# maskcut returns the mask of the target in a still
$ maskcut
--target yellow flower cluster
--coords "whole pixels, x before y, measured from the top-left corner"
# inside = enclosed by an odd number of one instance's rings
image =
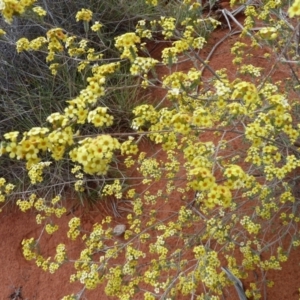
[[[206,109],[202,107],[198,107],[198,108],[194,110],[193,115],[191,122],[193,126],[199,127],[210,128],[213,124],[213,117],[210,112]]]
[[[232,87],[229,82],[226,78],[222,78],[222,82],[221,80],[216,80],[214,83],[214,87],[216,91],[217,92],[215,92],[218,98],[218,107],[220,111],[221,112],[222,112],[225,106],[226,100],[229,99],[232,92]]]
[[[16,204],[17,204],[22,212],[25,212],[33,207],[35,201],[37,197],[35,194],[31,194],[28,200],[20,200],[22,199],[17,200]]]
[[[240,166],[236,165],[230,165],[225,169],[224,174],[224,175],[227,179],[227,186],[233,189],[237,189],[245,186],[246,175]]]
[[[72,149],[69,154],[72,161],[81,164],[83,167],[83,171],[88,174],[95,174],[102,175],[107,173],[109,167],[109,163],[113,160],[114,156],[114,151],[120,148],[120,145],[117,139],[114,138],[109,135],[100,135],[95,138],[87,138],[81,141],[79,146]]]
[[[152,58],[140,57],[136,57],[133,61],[131,66],[130,69],[130,73],[135,76],[137,75],[141,75],[145,76],[151,69],[155,67],[155,66],[158,62],[158,60]]]
[[[71,173],[74,174],[75,174],[75,178],[79,179],[75,182],[74,186],[75,190],[79,192],[83,192],[85,190],[84,183],[85,183],[83,179],[84,177],[84,175],[82,171],[81,173],[82,166],[78,165],[75,166],[75,167],[71,169]]]
[[[52,63],[49,65],[49,69],[51,72],[51,74],[55,76],[55,74],[56,76],[60,65],[59,63]]]
[[[263,145],[263,142],[264,138],[267,138],[271,136],[274,131],[274,127],[270,124],[261,124],[261,119],[259,118],[264,116],[261,114],[254,122],[254,123],[248,125],[245,131],[245,135],[247,139],[251,141],[254,147],[259,147]],[[261,126],[264,125],[266,126]]]
[[[178,61],[178,55],[183,53],[187,51],[198,50],[203,48],[206,42],[205,38],[203,36],[199,36],[199,32],[203,30],[209,31],[209,24],[213,24],[212,19],[208,18],[203,20],[201,19],[194,20],[189,26],[188,24],[191,19],[187,17],[186,21],[181,22],[181,25],[185,25],[182,38],[172,43],[172,47],[168,47],[163,49],[162,56],[164,64],[170,65]],[[162,33],[166,39],[171,38],[175,31],[176,26],[175,19],[162,17],[158,23],[163,27]]]
[[[16,48],[18,53],[25,50],[30,50],[30,43],[28,39],[26,38],[23,38],[19,39],[16,43]]]
[[[214,154],[215,148],[213,142],[198,142],[191,140],[193,139],[189,139],[188,138],[186,148],[185,146],[183,151],[186,161],[190,163],[185,165],[189,166],[194,167],[212,167],[212,163],[210,161],[210,156]]]
[[[29,239],[23,239],[21,245],[22,243],[22,247],[23,255],[24,256],[26,260],[31,260],[36,258],[36,254],[32,251],[36,246],[36,242],[33,237]]]
[[[164,48],[162,52],[162,62],[166,65],[170,66],[178,62],[178,58],[176,54],[176,49],[173,47],[166,47],[168,48]]]
[[[42,17],[47,15],[47,12],[40,6],[36,6],[32,9],[34,13],[35,12],[38,16]]]
[[[245,268],[249,270],[253,270],[255,267],[255,266],[259,265],[261,261],[259,253],[251,248],[252,241],[250,240],[248,240],[245,245],[244,242],[239,249],[241,253],[242,253],[244,258],[243,259],[242,264]]]
[[[164,17],[162,16],[160,20],[158,22],[161,26],[163,28],[162,33],[165,39],[169,39],[173,37],[175,29],[176,29],[176,19],[172,17]]]
[[[278,36],[277,28],[273,27],[263,27],[265,28],[261,28],[257,34],[263,39],[266,40],[273,40],[277,38]]]
[[[205,207],[209,208],[213,208],[217,205],[219,205],[224,208],[229,208],[232,202],[232,195],[230,190],[229,187],[220,185],[214,185],[214,186],[210,188],[209,192],[207,194],[207,198],[204,203]]]
[[[176,133],[180,133],[184,135],[188,135],[191,129],[191,115],[186,113],[180,113],[182,112],[174,114],[171,120],[171,124],[173,125],[174,132]]]
[[[102,196],[113,195],[118,199],[121,199],[122,197],[122,186],[120,182],[120,180],[115,180],[113,184],[106,184],[103,188],[101,192],[101,194]]]
[[[162,172],[159,161],[158,161],[154,158],[147,158],[143,160],[139,168],[138,169],[146,180],[147,179],[154,178],[155,180],[159,180],[161,178],[162,174]]]
[[[16,186],[10,183],[7,183],[5,178],[1,177],[0,178],[0,203],[6,202],[5,201],[7,196],[12,193],[12,192],[15,187]]]
[[[66,147],[70,146],[74,143],[73,138],[73,131],[72,127],[68,126],[62,129],[58,129],[51,132],[48,136],[48,142],[49,142],[48,146],[48,150],[52,152],[51,155],[55,160],[59,160],[62,159],[66,149]],[[49,121],[49,117],[47,120]]]
[[[44,259],[42,255],[37,254],[37,242],[32,238],[28,239],[23,239],[22,244],[22,246],[23,254],[26,260],[30,260],[35,259],[36,261],[36,265],[41,268],[45,271],[49,270],[48,271],[53,274],[66,260],[67,259],[66,255],[65,246],[64,244],[60,244],[56,247],[56,251],[55,260],[56,261],[50,262],[51,257]]]
[[[267,271],[268,270],[280,270],[282,269],[280,265],[280,261],[278,259],[277,260],[275,256],[271,256],[268,260],[264,261],[261,262],[260,265],[262,269]]]
[[[126,251],[125,255],[126,261],[124,265],[122,270],[123,274],[132,275],[136,272],[136,267],[138,264],[138,262],[139,258],[143,258],[147,256],[146,255],[143,251],[136,249],[129,244],[126,248]]]
[[[37,0],[1,0],[0,5],[0,11],[4,18],[6,22],[11,23],[14,17],[12,16],[24,14],[28,7],[32,6]]]
[[[257,235],[261,228],[261,225],[253,222],[250,218],[249,216],[244,216],[241,220],[240,222],[250,234],[253,234]]]
[[[205,191],[209,190],[213,187],[215,186],[215,178],[209,169],[205,167],[197,167],[195,168],[190,170],[189,172],[189,176],[191,176],[191,180],[189,181],[189,185],[193,190],[198,191]]]
[[[171,150],[167,150],[168,159],[166,162],[165,169],[167,172],[165,177],[170,179],[176,177],[176,176],[180,169],[180,163],[177,158],[176,154],[178,154],[175,151]],[[163,193],[160,191],[158,191],[158,196],[159,196]]]
[[[78,41],[79,38],[75,36],[68,36],[65,41],[65,48],[68,49],[68,55],[71,57],[75,57],[75,58],[83,56],[87,54],[87,60],[80,60],[77,70],[80,71],[84,70],[86,66],[90,64],[90,62],[99,59],[103,58],[101,54],[96,54],[94,48],[88,48],[88,41],[84,39],[82,39]]]
[[[179,277],[179,282],[177,285],[177,289],[181,291],[181,293],[185,296],[190,294],[194,294],[196,290],[197,285],[194,279],[192,279],[194,274],[189,274],[185,276],[180,275],[182,276]]]
[[[140,44],[141,40],[139,36],[138,36],[133,32],[129,32],[115,38],[115,46],[118,50],[122,52],[122,53],[120,57],[123,58],[127,58],[131,60],[132,62],[136,58],[138,50],[136,44]]]
[[[85,191],[84,182],[83,180],[77,180],[74,185],[75,191],[79,192],[83,192]]]
[[[133,143],[134,139],[132,136],[129,136],[127,141],[123,142],[120,149],[121,149],[121,154],[124,155],[134,154],[134,155],[138,153],[138,148],[137,144]]]
[[[244,74],[248,74],[255,77],[260,77],[261,75],[261,71],[264,69],[260,67],[256,67],[252,65],[248,65],[244,64],[240,66],[238,70],[239,70],[240,73],[244,75]]]
[[[62,264],[65,260],[66,262],[67,257],[66,256],[66,248],[64,244],[58,244],[56,248],[56,252],[55,259],[57,263]]]
[[[18,52],[27,51],[35,51],[40,50],[43,46],[47,44],[48,56],[47,54],[46,61],[49,62],[53,61],[55,57],[55,53],[63,51],[63,47],[62,42],[66,41],[67,37],[62,28],[54,28],[49,30],[46,34],[47,38],[43,37],[38,37],[30,41],[26,38],[19,39],[16,43],[16,47]],[[55,75],[59,64],[52,64],[50,70],[52,70],[52,74]]]
[[[274,10],[281,8],[283,8],[283,1],[279,0],[267,0],[261,8],[259,12],[260,13],[255,15],[258,16],[258,19],[267,21],[267,25],[273,24],[275,23],[270,20],[270,16]],[[276,25],[278,25],[281,21],[281,19],[279,17],[276,21]],[[284,22],[285,24],[287,23],[285,22]]]
[[[258,300],[262,298],[262,296],[260,292],[260,289],[258,288],[256,283],[250,283],[250,288],[248,289],[246,289],[245,294],[248,298],[252,298],[254,300]]]
[[[286,164],[284,165],[280,168],[273,168],[267,169],[267,166],[266,169],[266,173],[268,169],[269,172],[270,170],[270,177],[272,177],[272,174],[276,177],[281,180],[282,179],[293,170],[300,166],[300,160],[298,159],[293,155],[287,155],[286,160]]]
[[[99,66],[94,66],[92,70],[94,76],[87,78],[88,86],[80,92],[79,96],[71,100],[67,101],[69,105],[64,109],[64,114],[56,113],[51,114],[46,120],[51,123],[53,127],[56,131],[52,132],[52,142],[55,145],[50,149],[58,154],[54,154],[56,159],[62,156],[65,149],[64,145],[58,145],[61,144],[72,144],[73,134],[71,128],[66,125],[76,122],[78,124],[84,124],[87,120],[97,126],[108,126],[112,124],[113,120],[112,116],[108,115],[106,107],[98,107],[89,113],[89,107],[98,101],[98,97],[103,96],[105,92],[103,86],[105,82],[105,76],[114,72],[119,67],[119,63],[111,63]],[[56,143],[60,140],[59,144]]]
[[[293,203],[295,202],[295,198],[291,191],[286,191],[282,193],[280,197],[280,201],[281,203],[285,203],[289,201]]]
[[[65,34],[63,29],[59,28],[55,28],[51,29],[46,33],[48,45],[47,47],[48,49],[48,54],[46,58],[46,61],[49,62],[53,61],[55,57],[55,54],[63,51],[64,48],[62,42],[65,42],[67,38],[67,35]]]
[[[50,235],[57,231],[59,227],[58,226],[57,224],[53,225],[51,224],[47,224],[45,227],[45,231]]]
[[[193,190],[202,192],[201,201],[205,208],[211,209],[218,205],[224,208],[230,207],[232,203],[232,195],[230,189],[236,189],[240,187],[238,177],[231,176],[231,172],[229,169],[225,175],[228,179],[225,185],[216,184],[216,180],[214,176],[208,168],[201,166],[189,169],[189,177],[190,175],[188,186],[192,188]],[[199,156],[194,160],[199,162]],[[234,172],[237,170],[233,170]]]
[[[88,290],[95,289],[98,285],[98,284],[102,282],[101,277],[101,276],[98,271],[98,265],[96,264],[90,264],[89,269],[88,271],[81,271],[80,274],[79,280]]]
[[[172,43],[172,47],[167,47],[163,49],[162,53],[163,63],[167,65],[172,65],[172,64],[177,62],[178,60],[178,55],[179,55],[189,50],[198,49],[198,50],[203,48],[206,42],[206,40],[202,37],[193,37],[192,35],[192,31],[190,30],[193,26],[187,26],[184,34],[185,36],[182,40],[178,40]]]
[[[178,214],[178,220],[181,221],[179,222],[183,224],[190,223],[188,222],[193,220],[191,220],[193,215],[192,210],[185,208],[187,207],[182,206],[181,207]]]
[[[46,217],[50,217],[53,213],[58,218],[59,218],[66,212],[66,208],[65,207],[61,207],[57,205],[60,200],[60,196],[57,196],[53,198],[49,204],[48,203],[44,198],[38,198],[36,194],[31,194],[28,200],[24,200],[19,199],[16,203],[19,207],[21,211],[25,212],[30,209],[34,207],[37,211],[42,212],[44,212],[45,216],[40,215],[42,214],[37,214],[36,219],[37,224],[41,224],[43,219],[44,220]]]
[[[262,103],[258,93],[257,89],[254,84],[245,81],[241,81],[234,85],[233,90],[233,94],[232,92],[231,98],[235,100],[242,100],[247,110],[248,114],[249,114],[259,107]],[[241,67],[244,73],[244,71],[250,72],[256,76],[255,74],[257,74],[253,66],[251,66],[250,69],[245,68]],[[253,72],[250,70],[254,70]]]
[[[107,107],[97,107],[97,108],[89,112],[88,115],[87,119],[89,123],[94,123],[92,124],[96,127],[100,127],[109,126],[113,124],[113,116],[112,116],[107,113],[108,109]]]
[[[108,274],[105,276],[108,281],[107,282],[107,286],[106,284],[105,291],[106,295],[111,296],[116,296],[121,300],[128,300],[132,299],[134,294],[135,294],[135,289],[138,285],[141,280],[142,279],[137,277],[132,280],[127,283],[129,284],[124,284],[124,277],[121,266],[117,266],[115,267],[111,267],[109,270]]]
[[[135,31],[138,35],[139,36],[142,38],[146,38],[151,39],[152,37],[152,31],[148,29],[147,28],[147,24],[145,20],[139,20],[137,23],[136,27],[136,31]]]
[[[199,19],[195,21],[190,25],[187,25],[183,33],[183,39],[178,42],[180,42],[184,43],[182,44],[183,48],[179,47],[178,49],[176,45],[175,44],[175,48],[177,48],[178,53],[184,52],[180,50],[184,48],[187,43],[190,48],[191,49],[195,49],[199,50],[203,48],[206,42],[205,38],[201,36],[197,38],[197,29],[199,29],[197,25],[200,24],[206,26],[205,21],[209,20],[205,18],[204,22],[199,22]],[[208,27],[207,30],[209,30]],[[182,24],[184,23],[183,21]]]
[[[201,83],[201,72],[192,67],[187,73],[181,72],[174,72],[167,76],[163,76],[163,87],[168,89],[168,93],[167,95],[170,100],[180,103],[182,105],[181,110],[186,111],[190,109],[185,105],[192,105],[194,109],[203,103],[195,102],[194,98],[195,94],[195,90],[198,88]],[[193,97],[189,97],[190,94]]]
[[[261,197],[262,199],[262,205],[255,208],[255,210],[258,216],[267,220],[270,220],[272,215],[278,211],[278,206],[276,205],[275,198],[273,198],[273,197],[269,199],[267,198]]]
[[[29,169],[32,165],[36,164],[41,160],[38,156],[39,152],[45,152],[49,146],[49,142],[48,138],[46,134],[50,131],[48,128],[34,127],[29,131],[24,133],[21,141],[17,141],[19,134],[17,131],[4,134],[4,139],[11,141],[3,144],[6,147],[3,147],[3,154],[8,153],[10,158],[25,159],[27,162],[27,168]]]
[[[87,22],[91,21],[93,14],[93,12],[91,10],[87,9],[81,9],[81,10],[77,12],[76,16],[76,20],[77,22],[81,21],[85,21]]]
[[[245,15],[246,17],[244,21],[243,28],[241,35],[241,36],[245,36],[249,35],[249,32],[253,27],[255,23],[255,18],[257,15],[257,13],[254,6],[248,5],[245,10]]]
[[[220,265],[220,261],[218,258],[218,253],[215,251],[211,251],[205,248],[205,247],[201,245],[193,248],[193,252],[195,253],[195,257],[197,260],[197,266],[195,270],[192,274],[194,276],[195,280],[203,282],[208,288],[215,292],[219,294],[221,289],[225,286],[225,275],[223,272],[219,273],[217,269]]]
[[[99,21],[97,21],[91,26],[91,30],[96,32],[100,30],[103,26]]]
[[[238,41],[234,43],[234,44],[231,48],[231,52],[235,57],[232,62],[234,63],[232,64],[240,64],[242,62],[243,58],[244,50],[247,46],[248,45],[242,42]]]
[[[44,168],[49,166],[52,163],[50,162],[41,162],[37,164],[31,166],[28,172],[29,177],[31,181],[31,184],[34,184],[39,183],[43,181],[43,177],[42,176]]]
[[[152,105],[145,104],[136,107],[133,109],[133,113],[135,117],[132,122],[132,128],[136,130],[138,130],[145,126],[152,124],[155,124],[158,120],[158,114],[155,109]]]
[[[81,222],[80,218],[76,217],[74,217],[69,221],[68,225],[69,227],[69,231],[67,233],[68,238],[75,240],[78,236],[80,233],[80,226]]]

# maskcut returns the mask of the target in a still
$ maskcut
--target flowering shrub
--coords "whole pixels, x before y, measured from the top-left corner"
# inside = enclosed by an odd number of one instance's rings
[[[18,53],[37,51],[46,53],[45,60],[53,77],[58,76],[67,60],[76,64],[78,74],[83,74],[85,85],[74,97],[66,100],[63,111],[52,111],[45,119],[47,126],[35,126],[24,132],[14,131],[5,133],[1,142],[1,155],[25,164],[32,186],[44,183],[43,173],[53,162],[68,161],[75,179],[73,183],[75,191],[84,192],[88,176],[99,176],[105,182],[99,192],[99,197],[111,196],[130,201],[130,211],[126,216],[126,230],[122,225],[122,231],[114,230],[112,217],[108,216],[93,226],[91,232],[85,234],[78,216],[70,220],[67,235],[72,241],[81,236],[84,244],[83,249],[74,264],[75,272],[70,278],[70,282],[79,281],[84,287],[79,293],[67,296],[62,299],[79,299],[86,289],[94,289],[104,283],[106,296],[115,296],[121,299],[132,299],[137,292],[141,299],[175,299],[181,295],[201,299],[220,299],[223,292],[237,280],[249,277],[250,271],[260,269],[264,274],[263,278],[254,280],[244,292],[247,297],[260,298],[264,285],[273,286],[267,271],[281,269],[281,263],[287,260],[292,247],[300,246],[298,196],[295,191],[299,183],[299,85],[297,62],[299,55],[296,33],[299,25],[297,19],[287,20],[281,13],[287,11],[291,17],[299,15],[297,1],[289,7],[286,3],[271,0],[257,5],[244,7],[245,19],[239,39],[231,48],[236,75],[233,80],[226,69],[214,70],[200,51],[205,47],[208,37],[222,23],[205,15],[205,9],[188,0],[171,4],[146,1],[144,5],[161,12],[160,5],[170,5],[170,14],[136,21],[136,30],[120,34],[111,41],[115,50],[108,55],[100,48],[102,31],[105,27],[90,9],[82,8],[75,15],[76,22],[82,22],[85,35],[75,35],[62,28],[53,27],[42,36],[30,40],[24,37],[15,42]],[[133,81],[137,87],[151,92],[155,88],[163,90],[163,95],[158,102],[139,103],[132,111],[130,132],[110,132],[115,120],[113,110],[103,101],[111,88],[108,83],[121,73]],[[66,211],[60,193],[51,199],[40,197],[34,192],[15,201],[22,211],[37,210],[36,222],[43,225],[47,234],[54,234],[60,228],[52,222],[51,216],[61,217]],[[52,273],[69,261],[66,246],[60,242],[53,257],[45,258],[38,250],[39,239],[29,238],[22,241],[23,255],[28,260],[35,260],[37,266]],[[11,22],[13,17],[32,11],[43,17],[47,10],[35,5],[35,1],[1,0],[0,10],[6,21]],[[265,59],[273,55],[274,62],[270,70],[248,63],[246,59],[255,53],[255,47],[263,48]],[[152,58],[146,44],[151,40],[160,43],[168,42],[159,59]],[[292,76],[283,83],[272,81],[275,66],[288,67]],[[14,185],[0,178],[0,194],[2,203],[13,194]],[[144,135],[159,149],[155,154],[140,151],[139,143]],[[132,168],[140,175],[142,188],[138,188],[129,175]],[[176,67],[187,60],[190,64],[186,71],[180,71]],[[115,167],[123,175],[118,178],[109,178]],[[155,72],[158,66],[167,70],[161,79]],[[168,202],[174,205],[166,217],[164,207]],[[234,148],[235,141],[242,145],[241,149]],[[123,263],[115,263],[115,258],[121,258]],[[163,187],[156,188],[159,182],[164,182]],[[211,75],[203,75],[206,68]],[[119,161],[124,162],[124,168],[120,167]],[[99,40],[95,43],[95,31]],[[231,1],[232,6],[241,4]]]

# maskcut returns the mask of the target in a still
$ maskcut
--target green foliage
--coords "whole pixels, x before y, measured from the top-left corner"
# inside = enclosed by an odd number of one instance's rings
[[[192,1],[133,1],[129,5],[123,1],[91,1],[82,9],[80,0],[68,5],[64,1],[57,11],[48,2],[44,10],[34,1],[0,1],[2,16],[11,23],[13,15],[22,15],[27,23],[36,14],[34,21],[40,31],[36,36],[18,38],[13,44],[13,31],[3,35],[4,43],[15,46],[21,58],[15,65],[7,65],[8,58],[3,59],[3,67],[7,75],[10,67],[14,71],[11,86],[1,93],[4,112],[11,117],[2,121],[1,154],[0,168],[4,171],[11,164],[18,169],[24,163],[25,172],[0,179],[0,197],[4,207],[13,197],[22,211],[37,210],[36,220],[49,235],[58,230],[51,217],[60,217],[67,212],[62,198],[65,187],[70,185],[78,193],[94,191],[99,198],[113,197],[130,203],[130,212],[126,212],[125,226],[113,227],[113,219],[108,214],[101,224],[96,223],[90,233],[84,233],[79,216],[70,220],[67,235],[71,240],[83,238],[83,249],[74,264],[75,272],[69,280],[83,283],[82,290],[63,299],[79,299],[86,289],[94,289],[104,283],[106,295],[130,300],[137,293],[145,299],[175,299],[181,295],[202,299],[218,299],[232,284],[248,277],[252,270],[261,270],[265,276],[250,283],[244,294],[257,300],[266,285],[271,286],[268,276],[268,270],[280,270],[282,262],[286,261],[292,248],[300,245],[299,224],[299,196],[296,192],[299,181],[299,99],[297,19],[289,22],[283,15],[282,10],[296,16],[298,7],[272,0],[243,8],[246,16],[239,39],[231,48],[233,57],[232,65],[237,71],[234,80],[227,69],[214,70],[201,52],[211,34],[221,23],[206,15],[204,7]],[[37,266],[52,273],[68,261],[66,246],[60,242],[53,258],[46,258],[38,251],[39,239],[29,238],[22,241],[24,258],[36,261]],[[262,49],[264,58],[273,61],[271,68],[267,70],[249,63],[248,58],[255,54],[256,47]],[[284,84],[271,80],[276,68],[287,68],[291,75]],[[150,42],[166,44],[160,58],[152,58],[147,47]],[[140,142],[144,136],[148,137],[156,151],[142,152]],[[26,189],[14,188],[9,179],[22,181]],[[22,58],[31,63],[29,69],[22,68]],[[161,77],[156,74],[157,67],[163,68],[165,76]],[[160,92],[155,100],[151,96],[156,89]],[[185,71],[180,71],[179,65],[186,62]],[[211,77],[202,76],[206,68]],[[138,175],[131,178],[133,169]],[[51,191],[44,195],[43,188]],[[92,182],[98,187],[90,189]],[[168,203],[173,209],[166,211]]]

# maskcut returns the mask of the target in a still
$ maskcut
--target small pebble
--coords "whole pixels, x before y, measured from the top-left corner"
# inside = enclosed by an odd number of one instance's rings
[[[120,225],[116,225],[113,230],[113,234],[116,236],[120,236],[121,235],[125,232],[126,228],[127,227],[123,224],[118,224]]]

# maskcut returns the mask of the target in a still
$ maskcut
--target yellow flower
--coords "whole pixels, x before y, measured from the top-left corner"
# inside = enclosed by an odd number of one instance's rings
[[[276,39],[278,35],[277,32],[277,28],[273,27],[264,27],[260,29],[259,32],[258,32],[261,37],[266,40],[271,40]]]
[[[289,9],[288,11],[290,19],[291,18],[295,16],[299,16],[300,14],[300,1],[298,0],[296,0],[293,4]]]
[[[16,141],[19,134],[19,132],[17,131],[12,131],[14,132],[9,132],[4,134],[4,138],[13,141],[11,142],[15,142]]]
[[[16,43],[17,51],[18,53],[23,51],[25,50],[29,50],[30,46],[30,43],[28,39],[26,38],[23,38],[19,39]]]
[[[103,25],[97,21],[94,23],[95,24],[91,26],[91,30],[95,32],[101,29]]]
[[[91,21],[93,14],[93,12],[87,9],[81,9],[81,10],[77,12],[76,16],[76,20],[77,22],[80,21],[87,21],[87,22]]]
[[[42,16],[46,16],[47,12],[40,6],[37,6],[32,9],[37,15]]]

